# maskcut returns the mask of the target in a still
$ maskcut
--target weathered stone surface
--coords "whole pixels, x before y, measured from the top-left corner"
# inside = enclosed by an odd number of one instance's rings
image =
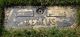
[[[48,7],[34,6],[21,6],[23,7],[19,6],[15,6],[17,7],[5,8],[5,17],[6,15],[5,20],[5,26],[4,24],[5,28],[26,28],[37,27],[35,28],[40,27],[54,27],[52,26],[61,27],[67,27],[73,25],[75,22],[75,15],[76,9],[69,6],[67,7],[60,7],[58,6]]]

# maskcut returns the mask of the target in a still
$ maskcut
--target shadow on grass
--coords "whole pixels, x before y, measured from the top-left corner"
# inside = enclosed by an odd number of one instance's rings
[[[4,30],[4,25],[3,27],[4,23],[4,16],[5,18],[4,8],[1,7],[0,10],[0,37],[1,37]]]

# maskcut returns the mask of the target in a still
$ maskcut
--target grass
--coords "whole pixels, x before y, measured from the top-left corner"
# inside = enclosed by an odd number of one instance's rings
[[[21,30],[9,31],[5,31],[3,32],[3,36],[1,37],[80,37],[80,30],[79,32],[80,29],[76,30],[77,29],[59,29],[55,28],[51,28],[49,29],[40,29],[34,30],[36,29],[25,30]]]
[[[77,25],[80,26],[80,8],[78,6],[77,14],[76,18],[77,16]]]
[[[67,29],[60,29],[62,30],[54,28],[49,29],[45,29],[33,30],[35,29],[27,30],[22,30],[10,31],[4,30],[3,26],[4,22],[3,24],[4,20],[5,15],[4,17],[5,14],[4,13],[4,7],[11,6],[21,6],[26,5],[39,6],[48,6],[59,5],[63,5],[61,6],[66,5],[66,6],[71,5],[75,5],[73,6],[78,5],[80,6],[80,0],[66,0],[68,1],[64,0],[23,0],[25,1],[21,0],[0,0],[0,37],[80,37],[80,28],[70,29],[65,30]],[[80,8],[78,8],[77,17],[77,21],[79,28],[80,26],[79,27],[80,24]]]

